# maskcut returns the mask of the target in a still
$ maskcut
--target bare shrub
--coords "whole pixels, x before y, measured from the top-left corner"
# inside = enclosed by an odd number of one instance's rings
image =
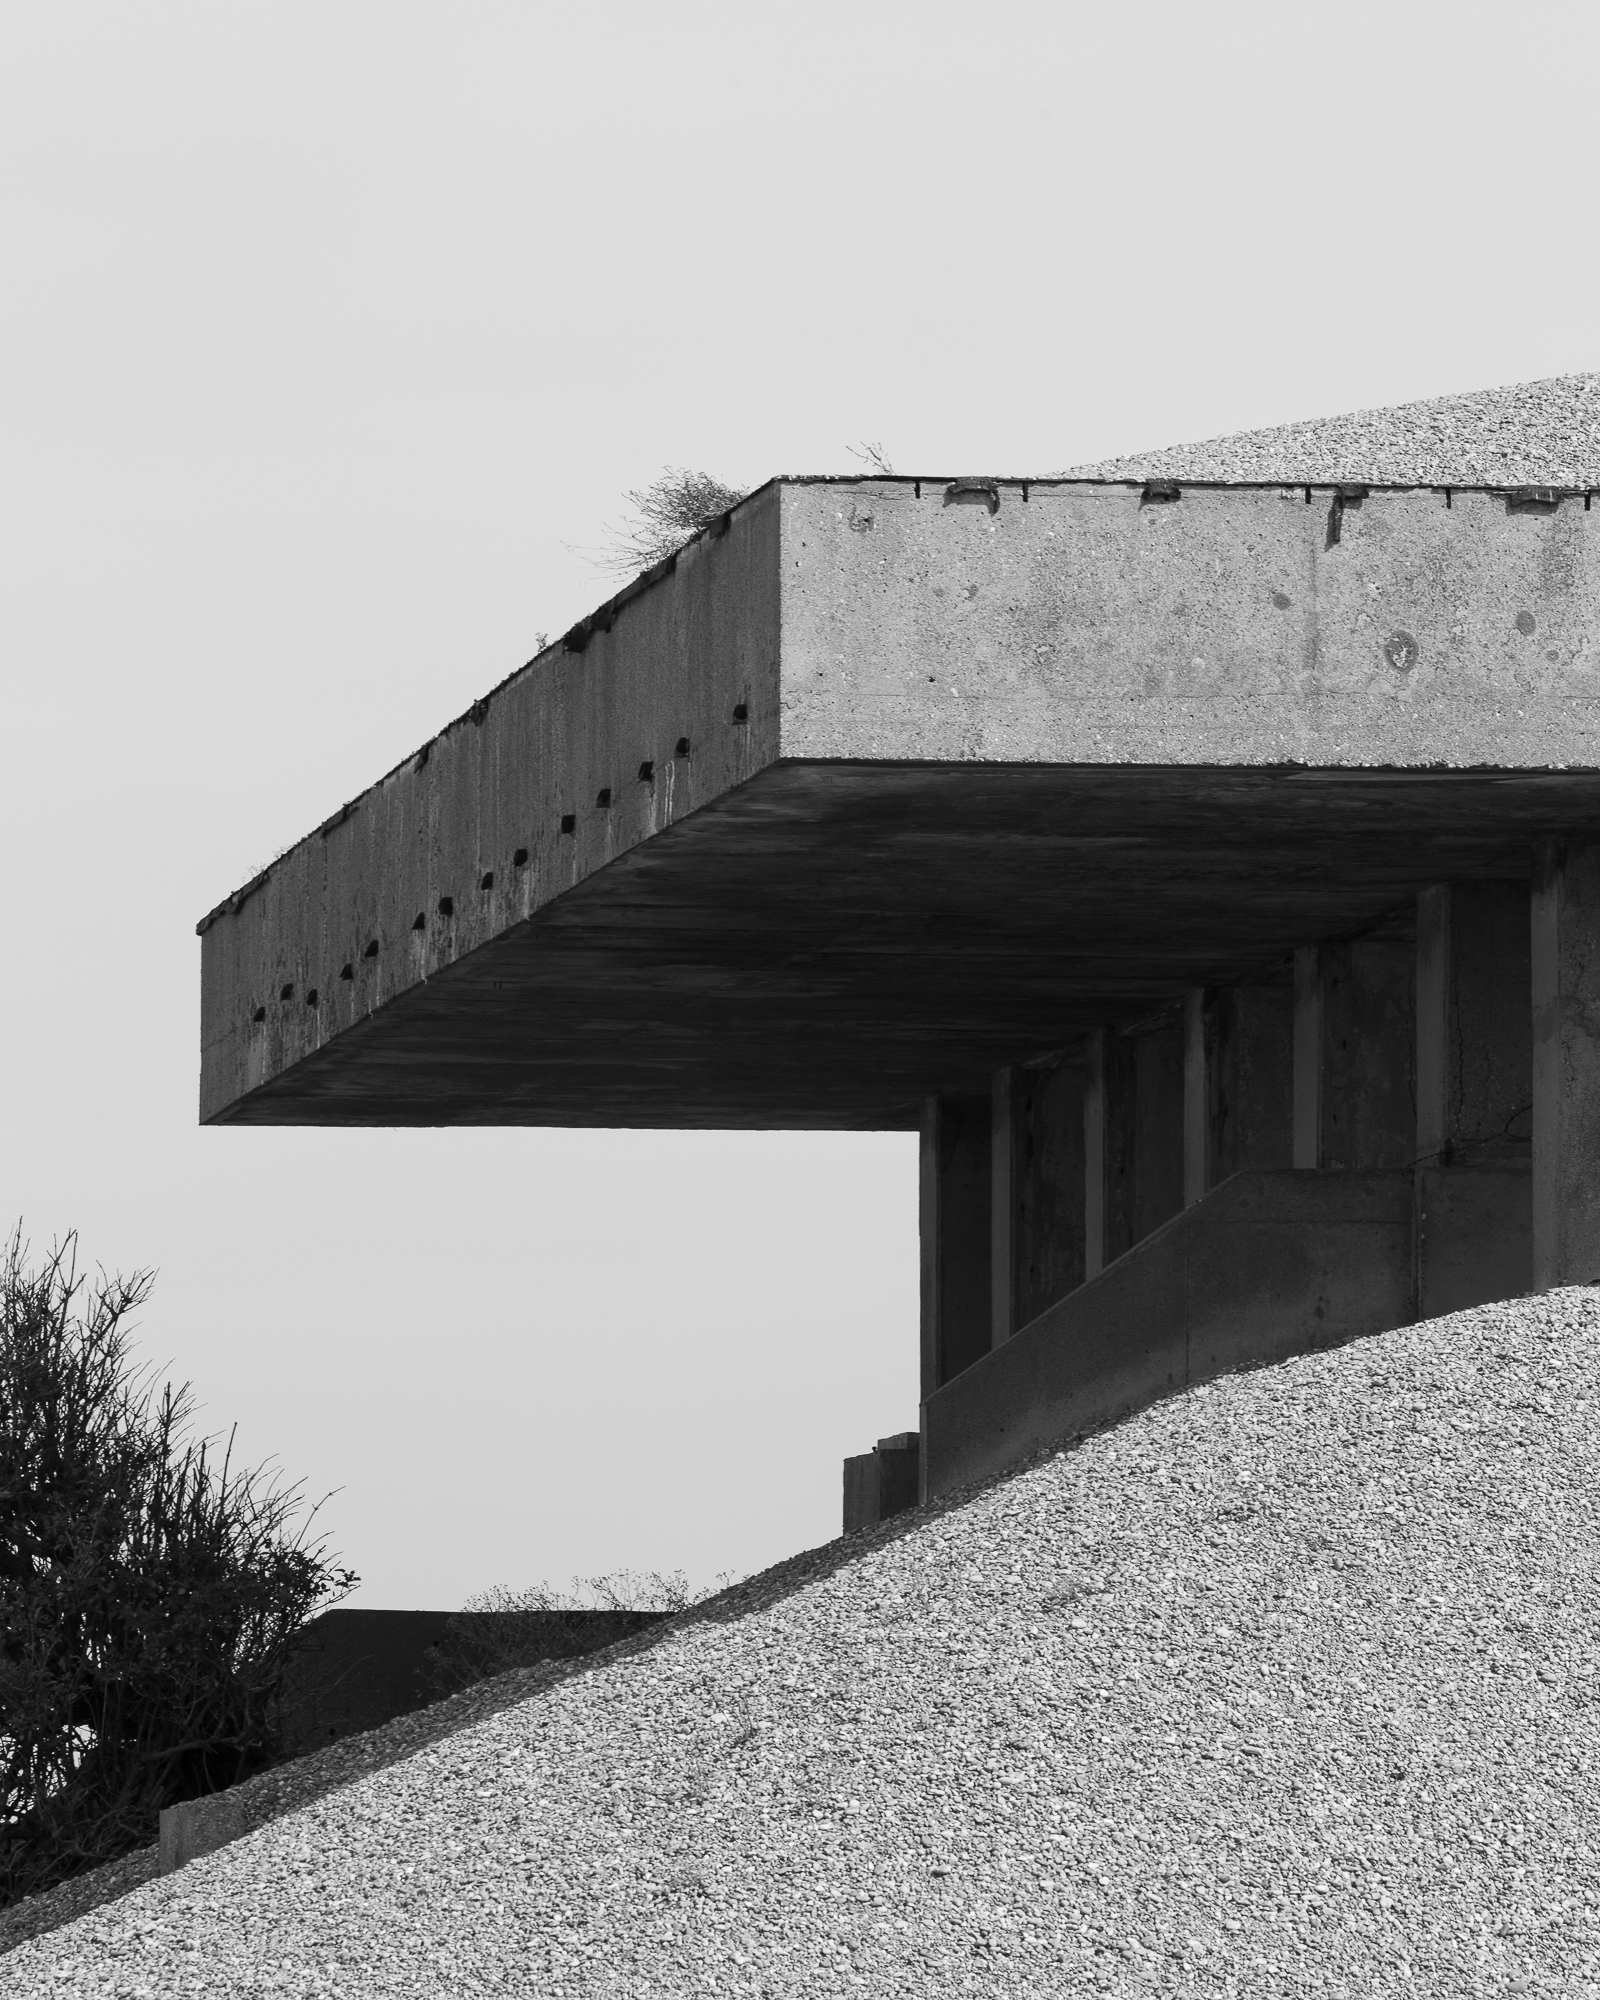
[[[745,497],[743,492],[705,472],[669,467],[649,486],[625,494],[635,516],[595,558],[601,567],[628,575],[649,568],[681,549],[689,540]]]
[[[0,1261],[0,1900],[12,1902],[152,1842],[162,1807],[229,1785],[274,1761],[283,1674],[289,1651],[311,1614],[355,1585],[306,1535],[316,1510],[291,1534],[302,1501],[263,1470],[239,1472],[212,1441],[190,1435],[190,1387],[160,1389],[129,1360],[127,1319],[148,1297],[153,1274],[105,1278],[88,1288],[75,1269],[75,1236],[32,1270],[18,1228]]]
[[[497,1587],[473,1597],[448,1622],[445,1641],[424,1673],[433,1692],[440,1697],[487,1677],[547,1661],[581,1656],[710,1597],[735,1580],[726,1573],[705,1591],[693,1592],[683,1574],[617,1572],[608,1577],[574,1579],[572,1594],[559,1593],[542,1583],[517,1591]]]

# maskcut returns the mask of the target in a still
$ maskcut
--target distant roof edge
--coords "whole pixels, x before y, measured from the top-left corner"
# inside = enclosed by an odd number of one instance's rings
[[[1144,452],[1070,469],[1065,477],[1116,479],[1170,478],[1214,482],[1312,484],[1349,481],[1393,485],[1538,485],[1600,487],[1600,373],[1583,373],[1302,422]]]

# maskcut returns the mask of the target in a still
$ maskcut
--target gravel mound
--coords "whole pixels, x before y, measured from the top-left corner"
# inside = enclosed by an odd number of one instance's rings
[[[969,1495],[798,1561],[279,1819],[243,1840],[15,1949],[0,1965],[5,1995],[823,1995],[1144,1995],[1335,1996],[1600,1995],[1600,1820],[1590,1796],[1600,1729],[1596,1577],[1600,1546],[1600,1290],[1583,1288],[1455,1315],[1188,1391]]]
[[[1218,482],[1285,484],[1349,482],[1379,484],[1600,487],[1600,373],[1587,373],[1281,426],[1193,444],[1158,449],[1073,470],[1061,476],[1116,479],[1168,478]]]
[[[152,1844],[0,1910],[0,1955],[29,1938],[37,1937],[119,1897],[157,1877],[160,1845]],[[0,1992],[5,1990],[6,1971],[0,1968]]]

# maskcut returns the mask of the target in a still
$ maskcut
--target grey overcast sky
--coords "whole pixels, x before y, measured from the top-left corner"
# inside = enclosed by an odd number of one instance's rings
[[[199,1130],[197,917],[613,588],[582,556],[620,516],[620,495],[673,463],[751,485],[776,472],[856,471],[850,445],[878,439],[902,472],[1040,474],[1142,446],[1600,366],[1600,153],[1594,109],[1600,10],[1584,5],[1053,4],[549,4],[11,2],[0,6],[0,839],[5,941],[0,993],[0,1210],[41,1246],[75,1226],[89,1262],[159,1267],[139,1351],[194,1382],[206,1422],[308,1483],[369,1604],[451,1606],[480,1588],[629,1567],[744,1573],[837,1533],[841,1457],[916,1421],[915,1145],[907,1136]]]

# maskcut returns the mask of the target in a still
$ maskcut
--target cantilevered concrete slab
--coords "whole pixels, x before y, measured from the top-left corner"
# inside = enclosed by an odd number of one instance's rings
[[[1280,961],[1299,939],[1351,934],[1434,880],[1527,878],[1537,841],[1600,829],[1600,446],[1560,454],[1560,480],[1459,484],[1424,454],[1413,485],[1324,479],[1313,440],[1268,483],[1126,478],[777,480],[532,661],[204,920],[202,1118],[216,1122],[912,1127],[927,1095],[983,1087],[996,1067],[1045,1055],[1087,1028]],[[1577,378],[1564,406],[1581,433],[1595,378]]]
[[[775,480],[567,635],[204,920],[203,1116],[211,1121],[917,1128],[922,1258],[920,1429],[849,1462],[846,1526],[924,1494],[1000,1470],[1041,1443],[1212,1375],[1546,1284],[1600,1281],[1600,512],[1600,377],[1576,377],[1159,452],[1050,479]]]

